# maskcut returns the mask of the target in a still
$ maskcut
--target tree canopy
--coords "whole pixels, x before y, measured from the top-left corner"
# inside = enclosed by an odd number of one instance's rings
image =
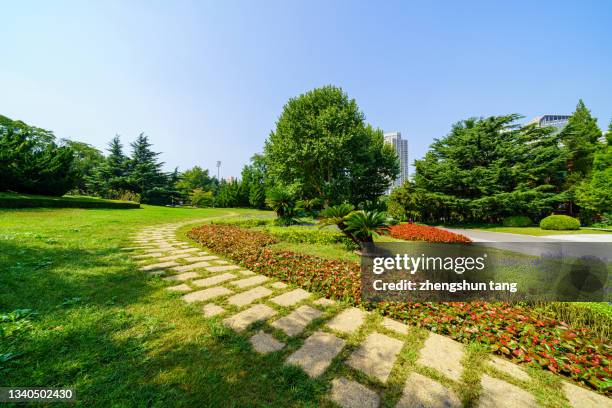
[[[264,156],[269,175],[274,184],[284,186],[295,185],[300,198],[319,198],[330,204],[346,201],[357,203],[367,200],[374,200],[384,192],[399,172],[398,158],[392,148],[384,144],[382,131],[373,128],[365,123],[364,115],[359,109],[354,99],[349,99],[348,95],[339,88],[330,86],[315,89],[288,101],[276,125],[265,144]]]

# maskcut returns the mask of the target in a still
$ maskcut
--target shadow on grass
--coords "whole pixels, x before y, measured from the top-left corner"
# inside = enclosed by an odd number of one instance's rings
[[[147,279],[124,254],[116,249],[85,250],[22,245],[3,240],[0,244],[0,311],[5,312],[20,308],[34,309],[39,313],[32,321],[13,334],[0,336],[0,355],[9,352],[19,356],[0,366],[1,386],[36,386],[75,387],[77,406],[192,406],[209,407],[320,406],[326,385],[311,380],[298,368],[285,366],[278,355],[261,356],[253,351],[247,339],[226,328],[219,320],[205,319],[194,306],[185,305],[177,295],[171,295],[160,289],[164,284],[157,279]]]

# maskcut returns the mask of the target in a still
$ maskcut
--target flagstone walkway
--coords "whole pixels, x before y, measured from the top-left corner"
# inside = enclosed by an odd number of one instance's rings
[[[255,353],[282,353],[290,342],[300,342],[285,358],[285,363],[299,366],[312,378],[322,377],[331,365],[344,365],[342,369],[355,375],[340,375],[330,379],[329,399],[339,406],[345,408],[378,407],[388,386],[389,378],[401,370],[404,355],[415,355],[416,369],[404,377],[403,387],[396,399],[396,407],[461,407],[461,401],[455,390],[462,389],[466,349],[464,345],[446,337],[430,332],[416,350],[408,339],[411,329],[405,324],[327,299],[317,297],[303,290],[252,272],[220,258],[195,245],[177,239],[176,230],[187,223],[176,223],[147,228],[134,237],[134,247],[125,248],[140,265],[140,271],[167,281],[166,290],[180,293],[185,302],[200,305],[203,316],[220,319],[229,327],[248,336]],[[506,360],[492,357],[483,370],[480,380],[480,396],[475,407],[538,407],[536,396],[529,391],[531,379],[528,372]],[[562,381],[567,407],[579,408],[612,407],[612,400],[584,388]],[[268,323],[263,330],[249,332],[250,325],[263,321]]]

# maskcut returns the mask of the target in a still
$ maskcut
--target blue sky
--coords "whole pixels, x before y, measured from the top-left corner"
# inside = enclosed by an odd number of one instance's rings
[[[0,114],[55,131],[57,136],[85,141],[101,149],[117,133],[127,146],[142,130],[149,135],[169,170],[178,165],[183,170],[196,164],[212,170],[216,160],[222,160],[221,176],[237,175],[253,153],[259,152],[288,98],[329,83],[340,86],[357,100],[368,122],[387,131],[398,129],[409,142],[411,160],[422,157],[434,137],[445,136],[453,122],[469,117],[519,112],[528,118],[545,113],[570,113],[580,97],[605,127],[612,116],[612,2],[606,1],[447,1],[427,2],[405,1],[366,2],[354,1],[136,1],[42,2],[0,0],[3,18],[0,27]]]

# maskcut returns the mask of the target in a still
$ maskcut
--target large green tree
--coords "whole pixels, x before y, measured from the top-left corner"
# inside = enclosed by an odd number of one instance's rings
[[[373,129],[365,123],[364,115],[359,109],[355,100],[350,98],[342,89],[330,86],[315,89],[288,101],[276,125],[265,144],[264,155],[270,177],[277,184],[283,186],[295,186],[301,199],[319,198],[330,204],[346,201],[357,203],[367,200],[374,200],[384,192],[399,172],[399,167],[397,157],[391,148],[384,145],[382,131]]]
[[[601,143],[597,151],[594,153],[592,170],[590,176],[584,180],[577,189],[577,201],[580,206],[595,213],[600,213],[600,214],[612,212],[612,122],[611,120],[605,141]]]
[[[94,193],[93,191],[89,191],[87,181],[94,177],[97,167],[101,165],[104,161],[104,156],[100,151],[87,143],[71,140],[62,140],[62,143],[73,151],[75,159],[73,163],[75,170],[79,175],[75,189],[80,194]]]
[[[208,169],[203,169],[199,166],[194,166],[193,168],[186,170],[180,174],[179,179],[176,184],[177,189],[184,194],[190,194],[193,190],[200,189],[203,191],[213,191],[215,188],[215,183],[212,177],[210,177]]]
[[[552,211],[564,198],[561,188],[564,179],[567,150],[560,146],[560,135],[551,128],[539,128],[535,126],[520,127],[516,124],[520,116],[512,114],[479,119],[471,118],[453,125],[450,133],[442,139],[436,139],[423,159],[415,161],[416,172],[413,185],[404,186],[402,191],[392,195],[390,206],[397,212],[398,205],[405,207],[405,216],[432,222],[483,221],[496,222],[506,216],[520,214],[538,218]]]
[[[568,210],[571,215],[575,215],[577,211],[574,205],[576,194],[576,189],[585,179],[589,177],[593,164],[594,155],[599,147],[598,139],[603,135],[597,124],[597,119],[592,117],[589,109],[587,109],[583,101],[579,100],[576,109],[569,119],[567,124],[561,132],[561,140],[568,152],[567,162],[566,165],[568,174],[565,183],[564,189],[567,190],[567,204]]]
[[[15,121],[0,115],[0,190],[8,190],[25,193],[61,196],[76,186],[78,178],[78,171],[74,165],[74,152],[70,147],[58,145],[52,132],[26,124],[20,121]]]
[[[94,192],[98,195],[104,197],[111,197],[122,191],[129,190],[128,173],[128,158],[124,153],[122,144],[119,135],[116,135],[109,143],[107,148],[108,154],[102,163],[96,167],[91,177],[86,180],[88,190]]]

